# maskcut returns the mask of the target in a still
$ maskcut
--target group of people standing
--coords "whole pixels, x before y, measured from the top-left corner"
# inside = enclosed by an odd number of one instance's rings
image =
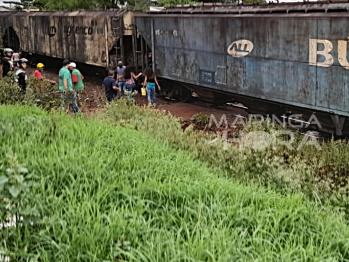
[[[2,66],[2,77],[8,77],[8,73],[12,71],[13,72],[15,73],[17,77],[15,81],[21,89],[24,94],[26,92],[27,82],[28,77],[26,72],[28,64],[28,60],[26,58],[22,58],[20,57],[20,53],[14,53],[12,49],[8,48],[4,48],[4,57],[1,62]],[[34,73],[34,77],[38,79],[43,80],[45,79],[44,78],[42,74],[44,67],[43,63],[38,63],[37,65],[37,69]],[[46,81],[54,84],[57,82],[46,79],[45,80]]]
[[[7,77],[9,72],[11,71],[15,72],[15,73],[17,77],[15,81],[24,93],[25,93],[26,89],[26,84],[27,78],[26,71],[28,60],[24,58],[20,58],[20,54],[18,53],[14,53],[12,49],[8,48],[4,48],[4,57],[1,62],[2,66],[2,78]]]
[[[64,104],[61,106],[66,109],[66,113],[70,112],[69,111],[69,104],[73,103],[72,104],[74,113],[78,113],[79,111],[77,100],[80,100],[81,93],[84,89],[84,85],[83,81],[84,77],[81,73],[76,67],[76,64],[67,60],[63,60],[63,66],[59,72],[59,90],[63,92],[61,92],[61,97]],[[17,77],[15,80],[18,85],[25,94],[27,85],[27,75],[26,73],[28,62],[27,58],[20,58],[20,53],[14,53],[12,49],[8,48],[4,48],[4,57],[1,62],[2,66],[2,77],[8,77],[8,73],[11,71],[15,72]],[[33,76],[37,79],[42,80],[55,84],[56,82],[44,78],[42,73],[45,67],[43,63],[38,63],[37,68],[34,72]]]
[[[108,76],[104,79],[103,84],[105,88],[106,97],[109,102],[117,98],[122,98],[127,90],[128,95],[131,99],[133,91],[136,86],[136,80],[143,75],[144,78],[143,85],[146,89],[148,103],[156,106],[155,88],[157,85],[160,91],[161,89],[154,72],[151,68],[146,68],[144,72],[136,75],[132,67],[127,67],[123,65],[122,61],[119,61],[115,71],[109,71]],[[63,66],[59,72],[59,89],[61,92],[61,97],[63,102],[62,106],[68,114],[70,105],[71,103],[74,113],[78,113],[79,109],[78,102],[81,97],[81,93],[84,89],[84,77],[76,67],[76,64],[67,60],[63,60]],[[24,58],[20,58],[20,53],[14,53],[12,49],[8,48],[4,48],[4,57],[1,62],[2,66],[2,76],[7,77],[9,72],[12,71],[17,75],[16,82],[23,92],[25,93],[27,84],[27,76],[26,72],[28,60]],[[44,69],[44,63],[38,63],[37,68],[34,72],[34,77],[40,80],[44,80],[42,73]],[[57,82],[45,79],[45,80],[53,84]]]
[[[136,80],[143,75],[144,79],[143,86],[146,87],[148,103],[156,106],[155,86],[157,85],[160,91],[161,88],[157,80],[156,76],[151,68],[146,68],[144,73],[140,73],[136,75],[132,67],[127,67],[123,65],[122,61],[119,61],[117,67],[115,71],[109,71],[108,76],[104,79],[103,84],[105,88],[106,97],[109,102],[117,98],[123,97],[126,90],[129,94],[129,97],[132,98],[132,94],[133,90],[136,86]]]
[[[15,81],[21,89],[24,94],[26,92],[27,82],[28,77],[27,76],[26,72],[28,64],[28,60],[26,58],[22,58],[20,57],[20,53],[14,53],[12,49],[8,48],[4,48],[4,57],[1,62],[2,66],[2,77],[8,77],[8,73],[11,71],[15,73],[17,77]],[[35,78],[40,80],[44,80],[53,84],[57,82],[49,80],[44,78],[42,74],[42,73],[44,69],[44,64],[38,62],[37,66],[37,70],[34,71],[34,76]]]

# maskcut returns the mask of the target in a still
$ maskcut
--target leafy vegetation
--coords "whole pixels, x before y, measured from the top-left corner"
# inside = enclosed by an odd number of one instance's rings
[[[199,126],[204,125],[210,124],[209,123],[210,118],[207,114],[197,113],[192,116],[191,121],[195,123],[195,124]]]
[[[24,100],[24,97],[18,85],[14,84],[15,82],[15,74],[12,72],[10,72],[11,77],[7,77],[0,80],[0,104],[13,104]]]
[[[239,184],[224,176],[221,172],[209,168],[181,150],[175,150],[169,141],[177,141],[172,136],[161,142],[157,126],[169,136],[168,129],[176,123],[171,117],[158,113],[155,119],[151,110],[137,111],[137,107],[126,107],[123,103],[128,101],[119,101],[109,106],[109,114],[115,119],[127,113],[130,120],[135,112],[142,113],[137,121],[123,123],[123,125],[137,125],[137,129],[153,131],[148,134],[125,127],[112,125],[105,121],[74,118],[65,115],[49,114],[37,108],[26,106],[0,106],[0,142],[2,146],[0,153],[0,179],[2,187],[0,198],[17,199],[16,196],[33,198],[31,202],[35,209],[36,221],[16,227],[8,227],[0,229],[0,248],[14,261],[197,261],[349,261],[349,231],[340,214],[305,203],[300,195],[284,197],[269,190]],[[12,186],[18,187],[18,181],[25,185],[25,190],[13,193]],[[195,138],[186,131],[180,138]],[[30,178],[25,174],[34,174]],[[6,220],[1,216],[2,224]]]
[[[0,80],[0,104],[18,104],[35,105],[39,105],[43,108],[49,111],[58,109],[61,105],[60,93],[58,88],[58,84],[54,85],[50,83],[45,81],[39,80],[33,77],[29,77],[27,81],[27,86],[25,95],[20,88],[15,82],[16,74],[10,71],[9,76]]]
[[[27,169],[19,164],[15,156],[6,156],[2,162],[3,165],[0,168],[2,174],[0,177],[0,196],[2,200],[0,206],[0,211],[2,215],[2,221],[9,221],[13,223],[18,235],[18,232],[22,238],[25,233],[22,229],[21,225],[25,224],[26,225],[33,224],[39,215],[39,212],[35,205],[36,199],[31,190],[35,181],[35,175],[28,173]]]
[[[217,135],[195,130],[192,124],[183,131],[180,121],[165,112],[152,110],[129,105],[123,101],[119,101],[107,107],[107,114],[109,118],[124,126],[131,128],[148,132],[156,139],[168,141],[174,148],[188,150],[198,159],[210,164],[214,168],[225,171],[229,175],[245,183],[255,182],[260,185],[270,186],[281,193],[287,193],[300,192],[310,199],[322,203],[329,201],[334,206],[349,216],[348,194],[349,186],[348,182],[349,164],[349,146],[348,141],[343,140],[337,141],[332,140],[325,143],[319,142],[320,151],[313,145],[308,144],[313,140],[293,132],[294,138],[291,148],[280,143],[283,139],[287,141],[291,139],[277,134],[283,127],[267,122],[261,125],[251,122],[241,134],[231,134],[236,138],[234,142],[230,144],[227,133],[222,132]],[[252,147],[248,143],[253,142],[262,146],[266,139],[272,136],[276,137],[280,142],[276,145],[270,146],[262,150]],[[198,114],[193,117],[194,124],[207,122],[207,116]],[[250,140],[242,138],[250,133]],[[269,136],[264,138],[261,134]]]

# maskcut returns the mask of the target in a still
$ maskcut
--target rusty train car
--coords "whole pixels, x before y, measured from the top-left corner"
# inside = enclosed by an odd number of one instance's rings
[[[189,101],[194,91],[202,99],[217,103],[223,103],[234,100],[243,104],[250,113],[261,113],[279,115],[301,114],[304,122],[312,122],[309,127],[338,135],[349,134],[349,95],[347,45],[349,33],[349,2],[339,2],[291,3],[275,4],[271,3],[243,5],[204,4],[199,6],[182,6],[147,12],[134,12],[122,10],[111,11],[37,12],[1,12],[0,18],[3,46],[12,48],[28,55],[32,54],[61,59],[66,58],[78,63],[105,69],[115,68],[117,61],[121,60],[126,64],[134,65],[139,71],[148,66],[147,55],[151,52],[151,65],[158,76],[163,81],[161,95],[179,98],[183,101]]]
[[[134,27],[133,20],[134,12],[130,12],[123,10],[93,11],[85,11],[48,11],[42,12],[38,11],[24,12],[0,12],[0,24],[2,35],[2,46],[11,48],[17,51],[21,51],[34,65],[37,59],[41,61],[46,58],[69,59],[81,65],[87,65],[108,70],[116,67],[117,61],[121,60],[126,64],[138,65],[145,68],[145,56],[140,55],[147,52],[144,40],[142,42],[139,35],[137,36]]]

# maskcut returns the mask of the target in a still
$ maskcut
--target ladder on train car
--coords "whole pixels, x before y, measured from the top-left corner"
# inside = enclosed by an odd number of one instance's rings
[[[133,52],[134,59],[133,57],[135,67],[138,74],[139,66],[139,54],[141,57],[141,72],[143,72],[145,68],[144,65],[145,65],[144,56],[145,55],[144,48],[144,40],[143,38],[138,31],[136,26],[134,24],[133,27]],[[140,49],[139,51],[139,46],[138,42],[140,42]],[[137,40],[139,39],[140,41]]]
[[[124,59],[124,55],[123,36],[123,17],[118,16],[116,17],[112,17],[112,36],[115,37],[115,42],[114,47],[116,51],[116,63],[121,60],[124,64],[125,63]]]

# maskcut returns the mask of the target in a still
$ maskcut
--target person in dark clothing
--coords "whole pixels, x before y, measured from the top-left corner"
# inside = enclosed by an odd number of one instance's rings
[[[1,62],[2,64],[3,72],[2,77],[6,77],[8,73],[8,72],[12,70],[12,66],[11,63],[12,63],[11,59],[13,52],[13,50],[9,48],[5,48],[4,51],[4,57]]]
[[[26,83],[27,77],[26,72],[27,64],[28,60],[24,58],[22,58],[18,63],[19,68],[16,72],[16,76],[18,77],[16,80],[16,81],[21,89],[25,94],[26,88]]]
[[[105,92],[108,102],[110,102],[115,99],[115,98],[117,95],[117,91],[121,92],[121,88],[118,88],[116,82],[114,78],[114,71],[110,70],[112,71],[109,71],[108,75],[109,76],[104,79],[103,84],[105,88]]]

